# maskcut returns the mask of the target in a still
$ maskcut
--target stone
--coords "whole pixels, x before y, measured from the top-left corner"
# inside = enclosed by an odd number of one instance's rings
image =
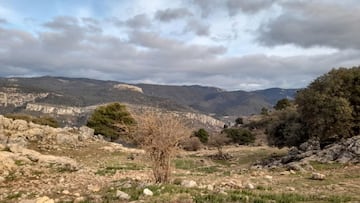
[[[131,197],[126,193],[122,191],[118,190],[116,192],[116,197],[123,200],[129,200]]]
[[[190,188],[197,187],[197,183],[195,181],[191,180],[184,180],[181,182],[181,186],[188,188]]]
[[[100,186],[96,185],[88,185],[87,188],[89,191],[94,192],[99,192],[101,190]]]
[[[269,175],[264,176],[265,179],[269,181],[272,181],[273,179],[273,177]]]
[[[246,189],[251,189],[249,190],[255,189],[255,186],[251,183],[247,183],[245,186]]]
[[[62,194],[67,195],[71,194],[70,193],[68,190],[64,190],[63,189]]]
[[[146,196],[153,196],[153,193],[150,189],[146,188],[143,190],[143,194]]]
[[[325,175],[323,174],[314,172],[313,174],[312,172],[311,179],[316,180],[324,180],[325,179]]]
[[[87,201],[86,200],[86,198],[84,197],[78,197],[76,198],[75,198],[73,202],[75,203],[79,203]]]
[[[290,175],[290,172],[288,171],[284,171],[279,173],[281,174],[279,175]]]
[[[37,198],[35,201],[35,203],[55,203],[55,201],[54,200],[49,198],[50,197],[45,196],[43,197]]]
[[[286,190],[291,191],[295,191],[295,188],[293,187],[286,187]]]

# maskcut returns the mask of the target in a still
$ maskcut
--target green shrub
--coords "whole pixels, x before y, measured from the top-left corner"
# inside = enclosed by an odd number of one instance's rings
[[[132,127],[135,125],[135,121],[131,115],[127,110],[125,105],[122,105],[118,103],[114,103],[104,106],[98,107],[93,113],[87,122],[87,126],[94,129],[96,134],[100,134],[104,136],[112,141],[114,141],[120,138],[124,140],[128,140],[128,134],[132,131]]]
[[[270,119],[268,119],[268,125],[266,129],[267,138],[269,145],[279,147],[283,147],[287,146],[289,147],[294,146],[298,146],[307,140],[308,138],[305,127],[302,122],[299,113],[294,109],[288,108],[288,109],[272,114]]]
[[[206,142],[207,144],[209,137],[209,133],[204,129],[203,128],[199,129],[200,130],[194,132],[194,136],[198,138],[199,138],[200,141],[205,144]]]
[[[250,144],[255,142],[255,135],[252,134],[250,130],[243,128],[227,128],[229,129],[224,129],[223,132],[224,133],[232,140],[232,142],[239,144],[244,145]]]

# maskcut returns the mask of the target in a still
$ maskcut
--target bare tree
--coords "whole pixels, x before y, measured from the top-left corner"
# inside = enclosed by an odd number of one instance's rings
[[[229,155],[223,153],[223,146],[229,143],[230,141],[230,137],[229,139],[225,133],[221,133],[216,135],[211,135],[209,138],[208,144],[211,146],[216,147],[218,151],[218,154],[214,156],[213,157],[217,159],[228,159]]]
[[[160,113],[161,112],[149,111],[151,112],[146,112],[141,116],[134,116],[137,122],[138,128],[134,136],[137,143],[145,150],[151,161],[154,178],[156,183],[165,183],[169,182],[171,170],[171,160],[174,155],[177,151],[179,142],[185,138],[191,135],[190,129],[186,127],[184,123],[180,118],[173,115]]]

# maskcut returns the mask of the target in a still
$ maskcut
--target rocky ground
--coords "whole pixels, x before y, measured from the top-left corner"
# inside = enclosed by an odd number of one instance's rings
[[[223,150],[233,157],[229,160],[215,160],[211,158],[217,151],[213,149],[202,150],[195,152],[182,152],[174,158],[171,184],[155,185],[153,181],[150,165],[145,153],[141,150],[126,148],[120,145],[103,141],[101,137],[93,136],[91,130],[85,128],[79,129],[53,129],[17,121],[10,121],[0,116],[0,163],[0,202],[46,203],[55,202],[183,202],[355,202],[360,202],[360,165],[355,162],[340,163],[336,161],[323,163],[316,159],[308,159],[306,167],[289,167],[285,164],[269,167],[254,165],[270,157],[283,157],[288,153],[288,149],[279,149],[262,146],[258,147],[228,146]]]

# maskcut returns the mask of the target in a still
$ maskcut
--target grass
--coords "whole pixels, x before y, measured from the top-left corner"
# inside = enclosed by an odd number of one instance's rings
[[[103,175],[101,176],[109,175],[113,175],[119,170],[121,171],[126,170],[124,171],[131,170],[142,170],[146,167],[133,163],[127,163],[124,165],[118,165],[108,166],[102,169],[100,169],[94,174],[99,175]]]
[[[333,163],[323,163],[315,161],[311,161],[310,163],[315,170],[320,170],[318,171],[327,170],[340,169],[344,167],[344,165],[340,163],[335,162]]]

